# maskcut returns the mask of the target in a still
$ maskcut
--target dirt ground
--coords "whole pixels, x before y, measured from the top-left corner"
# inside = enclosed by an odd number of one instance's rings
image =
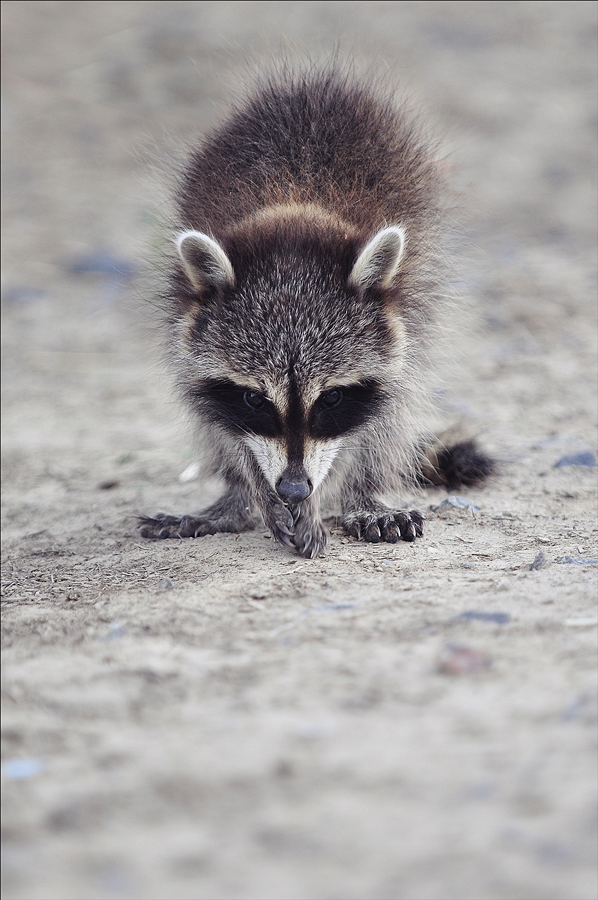
[[[565,456],[592,464],[596,443],[595,199],[596,5],[589,2],[69,2],[3,2],[4,138],[3,356],[4,898],[107,898],[346,898],[583,900],[596,897],[596,469],[589,465],[554,465]],[[412,545],[364,545],[333,532],[326,558],[305,561],[274,544],[263,531],[188,541],[145,542],[135,534],[134,515],[158,511],[191,512],[206,504],[217,489],[192,477],[197,456],[159,361],[143,279],[164,201],[158,177],[182,157],[184,144],[219,120],[248,60],[286,53],[317,58],[336,46],[400,84],[441,140],[462,211],[455,292],[471,300],[468,322],[449,342],[457,363],[439,393],[446,423],[458,420],[501,459],[501,474],[486,488],[465,493],[466,508],[444,503],[446,493],[427,492],[407,499],[428,515],[427,536]]]

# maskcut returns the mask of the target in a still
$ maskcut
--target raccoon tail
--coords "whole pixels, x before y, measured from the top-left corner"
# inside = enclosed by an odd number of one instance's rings
[[[421,471],[417,481],[423,486],[429,485],[442,486],[452,491],[460,487],[479,486],[498,471],[496,461],[482,450],[475,440],[467,439],[449,445],[439,441],[425,448],[421,465]]]

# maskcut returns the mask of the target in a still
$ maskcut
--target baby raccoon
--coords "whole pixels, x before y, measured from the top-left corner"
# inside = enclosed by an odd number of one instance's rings
[[[251,529],[262,518],[276,539],[306,557],[318,556],[328,541],[319,511],[322,500],[340,506],[342,525],[351,536],[372,542],[412,541],[423,532],[423,515],[387,506],[382,497],[398,491],[408,478],[455,486],[476,483],[492,472],[492,463],[471,441],[425,456],[425,416],[429,392],[428,347],[442,299],[442,258],[438,248],[441,182],[436,162],[412,125],[382,96],[333,69],[270,78],[193,152],[179,181],[176,196],[180,230],[166,298],[170,330],[169,356],[173,359],[180,389],[199,427],[203,450],[227,488],[220,500],[197,516],[141,518],[140,533],[147,538],[192,537]]]

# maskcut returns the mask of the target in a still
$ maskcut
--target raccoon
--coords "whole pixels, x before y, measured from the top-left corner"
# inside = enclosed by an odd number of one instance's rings
[[[434,155],[409,119],[382,92],[333,68],[270,76],[191,155],[175,189],[178,218],[177,252],[165,296],[169,326],[169,351],[181,392],[195,419],[212,474],[222,477],[227,488],[220,500],[197,516],[140,518],[140,533],[147,538],[191,537],[252,529],[262,518],[276,540],[308,558],[321,554],[328,539],[320,512],[322,504],[337,504],[344,529],[353,537],[371,542],[412,541],[423,534],[424,516],[385,504],[384,497],[398,492],[408,479],[448,484],[476,484],[492,472],[494,463],[471,442],[435,450],[432,461],[425,453],[425,420],[430,398],[429,349],[444,296],[444,265],[441,251],[442,177]]]

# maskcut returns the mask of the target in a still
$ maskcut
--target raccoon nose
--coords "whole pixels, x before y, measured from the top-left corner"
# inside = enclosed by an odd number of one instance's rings
[[[306,476],[290,476],[284,473],[276,484],[276,489],[278,494],[285,503],[292,504],[297,504],[307,499],[312,492],[313,488],[311,481]]]

